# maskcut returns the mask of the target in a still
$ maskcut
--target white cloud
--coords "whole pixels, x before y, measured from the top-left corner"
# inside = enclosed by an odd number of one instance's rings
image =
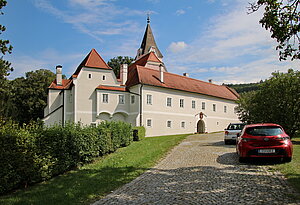
[[[176,15],[179,15],[177,16],[185,14],[187,12],[185,11],[186,10],[180,9],[176,11]]]
[[[188,46],[185,42],[181,41],[179,42],[173,42],[169,45],[168,50],[169,50],[174,53],[177,53],[182,51],[186,49]]]

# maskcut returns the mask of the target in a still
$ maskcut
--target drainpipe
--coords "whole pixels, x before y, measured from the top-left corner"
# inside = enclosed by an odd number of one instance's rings
[[[65,123],[64,120],[65,122],[64,111],[65,111],[64,106],[65,97],[64,92],[66,90],[62,90],[63,95],[62,106],[62,125],[63,127]]]
[[[142,94],[142,90],[143,84],[141,84],[140,91],[140,126],[142,126],[142,98],[143,98]]]

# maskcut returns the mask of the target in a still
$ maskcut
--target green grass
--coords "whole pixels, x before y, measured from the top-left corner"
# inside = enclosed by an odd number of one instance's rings
[[[97,200],[119,187],[131,181],[147,170],[152,167],[172,148],[185,138],[188,135],[175,135],[171,136],[164,136],[147,138],[139,142],[133,142],[129,147],[121,148],[114,153],[98,159],[94,163],[85,165],[75,170],[42,183],[35,185],[24,190],[19,190],[14,193],[6,195],[0,197],[0,204],[18,204],[22,205],[33,204],[40,204],[44,205],[51,204],[65,204],[88,204]]]
[[[278,170],[282,173],[287,177],[289,183],[293,185],[298,191],[300,194],[300,138],[294,138],[292,139],[293,143],[293,157],[291,162],[290,163],[278,164],[273,167]]]

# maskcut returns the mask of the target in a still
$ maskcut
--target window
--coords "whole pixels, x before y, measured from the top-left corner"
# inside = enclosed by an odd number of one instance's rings
[[[125,102],[125,100],[124,95],[119,95],[119,104],[124,104]]]
[[[170,107],[172,106],[172,98],[169,98],[168,96],[167,101],[167,106]]]
[[[167,121],[167,127],[170,128],[171,128],[171,121]]]
[[[92,74],[88,74],[88,78],[92,79],[90,78],[92,78]]]
[[[180,99],[180,107],[183,108],[184,106],[184,99]]]
[[[202,102],[202,110],[205,110],[205,102]]]
[[[106,80],[106,76],[104,74],[102,77],[103,82],[104,81]]]
[[[181,122],[181,128],[185,128],[185,122],[183,122],[185,121]]]
[[[147,94],[147,103],[148,105],[152,105],[152,95]]]
[[[108,94],[102,94],[102,102],[104,103],[108,103]]]
[[[227,106],[224,106],[224,113],[227,113]]]
[[[213,104],[213,111],[216,112],[216,104]]]
[[[192,108],[195,109],[196,107],[196,103],[193,99],[192,101]]]
[[[135,102],[135,96],[133,95],[131,95],[131,104],[134,104]]]
[[[151,119],[147,119],[147,127],[152,127],[152,120]]]

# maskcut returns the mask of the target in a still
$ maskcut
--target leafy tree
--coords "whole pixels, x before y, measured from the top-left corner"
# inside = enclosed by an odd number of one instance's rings
[[[300,0],[258,0],[254,3],[250,3],[250,8],[249,6],[250,13],[256,11],[262,7],[265,10],[263,18],[259,22],[263,27],[271,32],[271,37],[276,39],[278,43],[276,50],[279,50],[279,60],[285,60],[289,57],[291,57],[293,61],[295,59],[300,59],[300,38],[299,34],[300,30],[300,10],[299,8]]]
[[[119,77],[120,73],[120,66],[123,64],[127,64],[129,65],[134,59],[132,57],[124,56],[118,56],[113,58],[108,61],[108,65],[112,68],[117,78]]]
[[[238,102],[237,112],[241,120],[248,123],[258,123],[267,122],[276,123],[282,125],[285,129],[288,134],[292,137],[300,132],[300,71],[295,71],[291,69],[286,73],[281,73],[277,72],[273,73],[271,78],[262,83],[259,90],[247,93],[242,94]]]
[[[11,109],[10,116],[16,121],[20,123],[27,123],[33,120],[35,121],[39,118],[43,118],[44,114],[44,108],[47,103],[47,88],[55,78],[55,74],[49,70],[43,69],[39,69],[41,70],[31,71],[26,73],[24,77],[17,78],[11,81],[12,87],[12,92],[13,94],[10,105]]]
[[[234,89],[240,94],[247,92],[254,91],[259,89],[259,84],[263,82],[264,81],[262,81],[258,83],[254,83],[238,84],[227,84],[227,86],[232,88]]]

